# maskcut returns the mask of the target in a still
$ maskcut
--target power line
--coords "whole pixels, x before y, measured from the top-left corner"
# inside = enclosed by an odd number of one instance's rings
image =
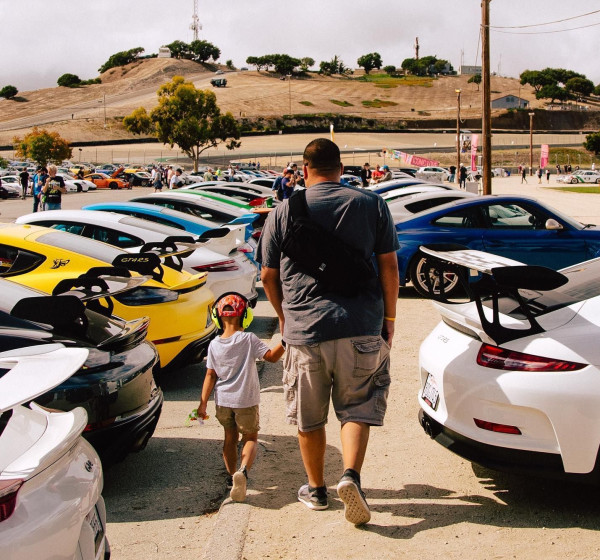
[[[532,35],[547,34],[568,32],[581,29],[592,27],[600,25],[600,22],[592,24],[586,25],[573,28],[558,30],[548,31],[526,32],[522,32],[504,31],[497,29],[491,28],[497,33],[501,33],[517,35]]]
[[[535,27],[541,26],[550,25],[584,17],[598,13],[600,13],[600,10],[596,10],[591,12],[571,17],[544,23],[515,26],[490,26],[490,29],[515,29]]]

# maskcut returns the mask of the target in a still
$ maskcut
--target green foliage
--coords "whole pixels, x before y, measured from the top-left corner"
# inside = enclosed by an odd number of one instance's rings
[[[123,66],[132,62],[138,58],[140,54],[144,52],[144,50],[141,46],[127,51],[122,51],[114,54],[110,57],[106,63],[99,68],[99,72],[102,73],[114,67]]]
[[[76,75],[69,73],[65,73],[59,77],[57,81],[57,85],[63,87],[78,87],[81,83],[81,79]]]
[[[86,80],[82,80],[79,84],[83,86],[87,85],[98,84],[102,83],[102,81],[100,77],[97,77],[97,78]]]
[[[6,159],[0,156],[0,168],[4,168],[8,167],[9,163],[10,162]]]
[[[343,107],[349,107],[354,105],[344,100],[342,101],[343,100],[330,99],[330,102],[336,105]]]
[[[550,99],[552,104],[555,100],[564,101],[570,97],[567,91],[555,83],[551,84],[545,85],[536,93],[536,99]]]
[[[595,96],[600,96],[600,84],[595,87],[593,92]]]
[[[308,57],[304,57],[300,59],[300,67],[303,72],[307,72],[310,67],[314,66],[315,62],[314,58]]]
[[[190,43],[188,47],[188,53],[191,53],[191,59],[197,62],[203,63],[211,59],[215,62],[219,59],[221,53],[220,49],[208,41],[202,40],[195,40]]]
[[[397,71],[395,66],[393,65],[387,65],[382,69],[390,76],[395,76]]]
[[[246,59],[246,63],[249,64],[255,65],[258,71],[260,71],[262,67],[268,70],[272,66],[274,70],[281,75],[291,74],[297,67],[301,66],[301,60],[290,56],[286,54],[270,54],[258,57],[252,55]]]
[[[543,86],[556,85],[557,83],[555,79],[551,74],[547,72],[526,70],[520,74],[520,81],[521,85],[529,85],[533,87],[536,94],[540,91]]]
[[[11,85],[5,85],[0,91],[0,97],[7,98],[5,99],[10,99],[14,98],[17,94],[18,90],[15,86]]]
[[[362,105],[369,108],[380,108],[394,106],[398,105],[396,102],[377,99],[371,100],[363,100]]]
[[[305,106],[314,106],[314,104],[312,102],[308,101],[304,100],[306,101],[300,101],[299,103]]]
[[[351,71],[346,67],[341,59],[336,55],[329,62],[325,61],[321,61],[320,66],[319,73],[325,75],[331,75],[335,74],[346,75]]]
[[[586,150],[592,152],[596,155],[600,155],[600,132],[594,132],[587,135],[585,141],[583,145]]]
[[[240,147],[240,127],[230,112],[222,114],[216,102],[216,96],[212,91],[198,89],[190,82],[186,82],[182,76],[176,76],[157,90],[158,104],[148,115],[144,108],[137,109],[123,121],[125,128],[135,134],[151,133],[162,142],[168,144],[172,147],[176,144],[194,161],[194,170],[198,169],[198,160],[201,153],[207,149],[216,147],[219,143],[224,143],[228,150]]]
[[[482,77],[481,74],[473,74],[467,81],[467,83],[475,83],[477,86],[477,91],[479,91],[479,85],[480,85],[482,81]]]
[[[373,69],[380,69],[382,66],[382,60],[380,54],[376,52],[372,52],[364,55],[358,58],[357,63],[358,66],[364,68],[365,73],[368,74]]]
[[[594,86],[593,82],[585,78],[578,77],[574,77],[567,80],[565,84],[565,90],[570,93],[575,95],[579,95],[588,96],[594,91]]]
[[[171,43],[164,46],[170,49],[172,59],[173,58],[179,59],[186,58],[191,58],[190,46],[186,43],[180,40],[176,40]]]
[[[435,56],[426,56],[418,59],[408,58],[403,61],[401,66],[404,71],[411,74],[419,76],[424,76],[437,75],[446,71],[447,70],[451,72],[454,70],[452,66],[446,59],[439,59]]]
[[[44,166],[51,162],[55,163],[59,163],[72,157],[72,150],[69,145],[69,143],[56,132],[48,132],[47,130],[34,127],[33,130],[22,139],[18,137],[13,138],[13,143],[15,154],[18,158],[30,159]]]
[[[230,70],[235,70],[235,67],[231,59],[228,59],[225,64],[226,64],[226,67]]]

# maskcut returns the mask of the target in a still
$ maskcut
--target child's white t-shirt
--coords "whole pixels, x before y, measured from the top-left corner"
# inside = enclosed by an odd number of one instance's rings
[[[255,359],[262,359],[269,349],[254,333],[239,331],[229,338],[217,337],[210,342],[207,359],[207,367],[216,371],[217,379],[214,391],[215,405],[233,408],[245,408],[258,405],[260,400],[260,390],[258,374]]]

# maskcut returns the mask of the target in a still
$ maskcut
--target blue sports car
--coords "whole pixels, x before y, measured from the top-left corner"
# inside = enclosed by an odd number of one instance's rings
[[[542,265],[556,270],[600,256],[600,228],[592,224],[585,225],[531,198],[519,196],[501,196],[492,195],[458,200],[420,213],[395,223],[401,249],[397,251],[401,286],[410,281],[420,295],[429,296],[429,284],[437,294],[440,284],[439,272],[432,267],[423,253],[418,250],[421,245],[457,245],[487,252],[516,260],[531,265]],[[458,288],[458,278],[452,272],[443,272],[444,289],[447,295]]]

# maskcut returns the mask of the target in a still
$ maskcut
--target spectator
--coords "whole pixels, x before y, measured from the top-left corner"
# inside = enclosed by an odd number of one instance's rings
[[[44,204],[44,210],[57,210],[61,209],[62,195],[67,193],[64,181],[62,177],[57,175],[57,166],[52,164],[48,166],[48,177],[42,189],[42,201]]]
[[[25,167],[19,174],[19,179],[22,190],[22,199],[25,199],[27,194],[29,179],[30,175]]]
[[[372,173],[370,169],[370,165],[367,161],[363,166],[360,172],[360,176],[362,183],[363,188],[365,188],[369,186],[372,175]]]

